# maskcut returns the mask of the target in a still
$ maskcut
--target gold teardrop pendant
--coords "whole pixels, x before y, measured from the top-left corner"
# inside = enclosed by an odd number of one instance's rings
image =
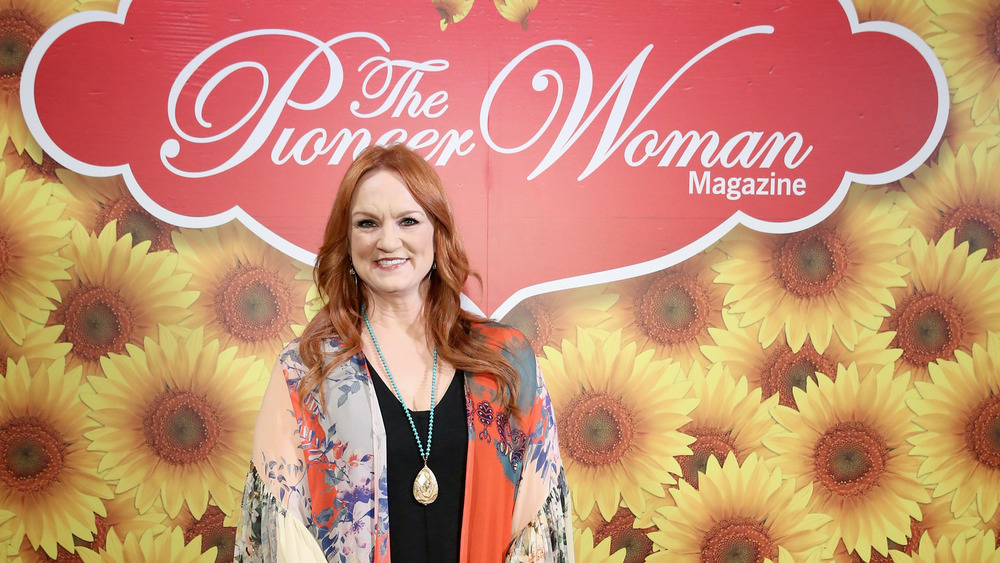
[[[413,484],[413,494],[415,499],[423,505],[427,505],[434,502],[437,498],[438,494],[438,484],[435,476],[425,463],[424,467],[420,470]]]

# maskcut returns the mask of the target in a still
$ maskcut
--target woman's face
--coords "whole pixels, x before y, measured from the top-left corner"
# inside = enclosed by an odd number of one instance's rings
[[[350,210],[350,252],[353,266],[359,277],[377,297],[396,299],[418,296],[422,298],[429,272],[434,261],[434,228],[430,218],[416,201],[397,174],[388,170],[374,170],[363,176],[353,195]]]

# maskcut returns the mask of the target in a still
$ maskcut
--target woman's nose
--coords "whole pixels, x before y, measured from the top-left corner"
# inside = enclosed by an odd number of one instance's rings
[[[378,245],[379,249],[385,251],[392,251],[397,249],[400,244],[400,238],[395,225],[388,223],[379,231]]]

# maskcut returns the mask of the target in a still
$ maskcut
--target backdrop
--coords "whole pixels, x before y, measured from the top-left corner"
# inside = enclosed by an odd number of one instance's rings
[[[631,3],[545,0],[375,0],[363,3],[164,0],[1,0],[0,13],[0,300],[0,561],[229,561],[256,413],[272,363],[320,307],[310,268],[340,178],[355,153],[370,143],[406,142],[428,158],[445,181],[468,253],[484,282],[466,287],[467,307],[519,328],[535,348],[553,400],[572,497],[577,561],[1000,561],[1000,30],[1000,0],[681,0]]]

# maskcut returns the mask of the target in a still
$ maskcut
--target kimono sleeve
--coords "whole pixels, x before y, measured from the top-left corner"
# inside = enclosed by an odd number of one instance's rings
[[[272,373],[255,426],[252,457],[245,484],[239,525],[237,530],[234,562],[326,561],[314,534],[310,514],[308,483],[299,422],[296,417],[288,387],[304,373],[303,368],[297,361],[297,354],[286,347]]]
[[[512,540],[505,559],[509,562],[574,562],[570,496],[559,451],[554,411],[541,373],[536,364],[535,375],[537,382],[535,401],[529,420],[530,435],[524,454],[524,464],[518,489],[512,524]]]

